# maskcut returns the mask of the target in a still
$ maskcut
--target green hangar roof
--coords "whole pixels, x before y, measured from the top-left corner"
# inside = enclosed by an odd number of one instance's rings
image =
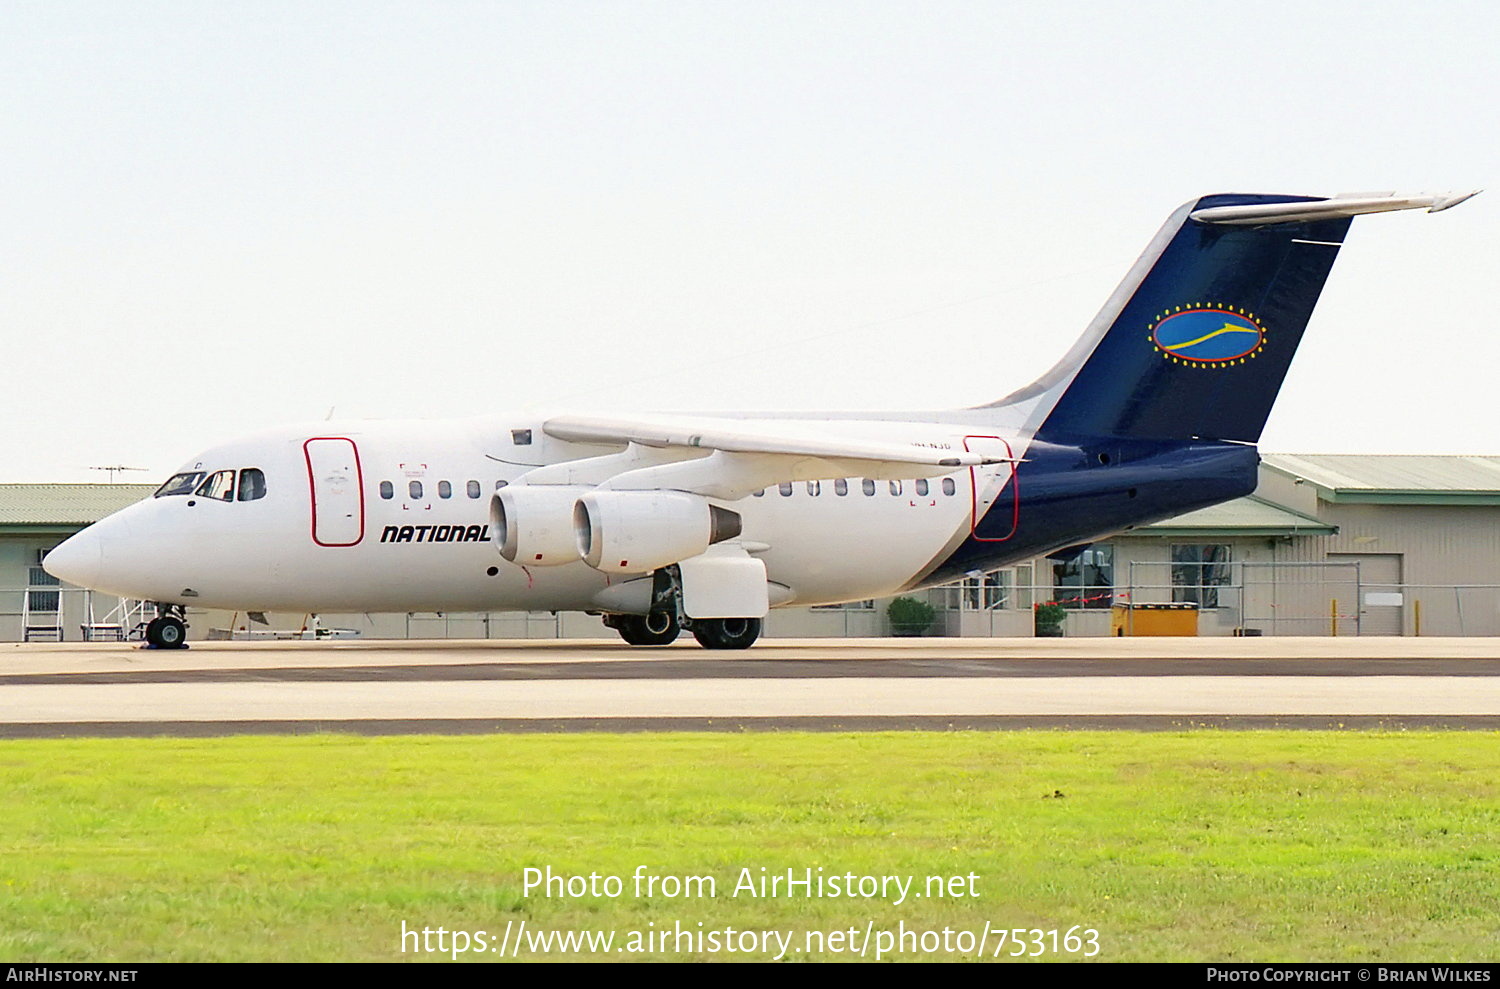
[[[1247,496],[1135,529],[1131,535],[1188,537],[1201,536],[1293,536],[1328,535],[1337,532],[1336,526],[1252,496]]]
[[[0,484],[0,531],[46,532],[51,531],[70,532],[96,521],[152,494],[157,485],[77,483],[73,484]]]
[[[1262,462],[1270,469],[1315,487],[1321,500],[1334,503],[1458,505],[1500,505],[1500,456],[1368,455],[1305,455],[1265,454]]]

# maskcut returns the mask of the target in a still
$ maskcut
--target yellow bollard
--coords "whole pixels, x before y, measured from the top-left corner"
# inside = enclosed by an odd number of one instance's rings
[[[1334,638],[1338,636],[1338,603],[1337,599],[1331,599],[1330,606],[1330,626],[1331,634]]]
[[[1421,633],[1421,604],[1420,600],[1414,600],[1414,635],[1420,637]]]

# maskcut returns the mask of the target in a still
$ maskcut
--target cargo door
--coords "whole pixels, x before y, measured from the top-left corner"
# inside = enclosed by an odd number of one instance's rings
[[[308,440],[304,445],[311,493],[312,539],[320,546],[343,547],[355,545],[361,541],[364,533],[364,513],[362,477],[357,448],[351,439],[340,437],[321,437]]]

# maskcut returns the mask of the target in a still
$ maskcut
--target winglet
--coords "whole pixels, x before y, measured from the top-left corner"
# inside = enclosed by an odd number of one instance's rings
[[[1483,190],[1472,191],[1402,196],[1393,195],[1336,197],[1309,201],[1266,203],[1212,207],[1196,210],[1190,214],[1192,221],[1220,225],[1261,225],[1288,222],[1309,222],[1373,213],[1426,207],[1429,212],[1438,212],[1460,204]]]

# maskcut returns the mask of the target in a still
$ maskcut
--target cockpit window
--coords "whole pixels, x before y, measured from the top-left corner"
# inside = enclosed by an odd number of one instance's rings
[[[257,500],[264,497],[266,493],[266,489],[264,473],[259,468],[246,468],[241,470],[238,488],[238,500],[242,502]]]
[[[232,501],[234,496],[235,471],[231,470],[217,471],[208,477],[194,492],[197,496],[223,501]]]
[[[156,491],[154,497],[185,495],[192,493],[205,476],[203,471],[179,473],[173,476]]]

